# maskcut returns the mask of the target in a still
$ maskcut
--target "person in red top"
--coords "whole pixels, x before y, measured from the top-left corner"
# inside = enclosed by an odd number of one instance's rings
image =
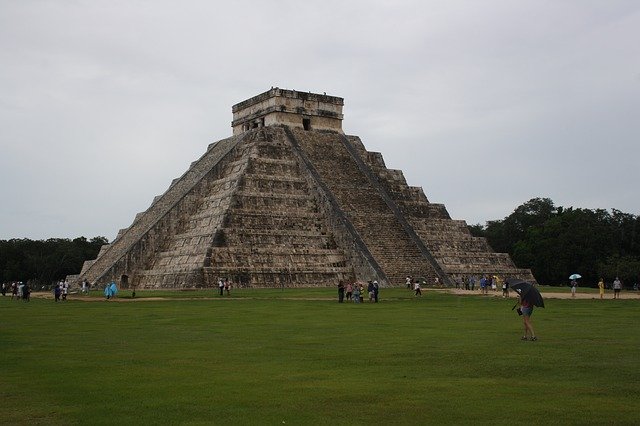
[[[533,329],[531,321],[531,317],[533,310],[533,306],[529,301],[523,300],[520,296],[520,310],[522,313],[524,324],[524,328],[525,332],[521,339],[522,340],[528,340],[529,335],[531,341],[536,341],[537,338]]]

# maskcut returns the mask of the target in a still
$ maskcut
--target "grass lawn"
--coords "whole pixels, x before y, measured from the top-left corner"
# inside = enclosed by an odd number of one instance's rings
[[[333,289],[233,290],[231,297],[218,298],[214,291],[174,292],[137,292],[137,300],[103,302],[98,296],[61,303],[35,298],[29,304],[0,297],[0,392],[2,424],[351,424],[638,424],[640,417],[639,300],[546,300],[546,309],[536,309],[532,319],[540,341],[520,341],[521,320],[511,309],[514,300],[476,296],[461,296],[429,291],[420,300],[404,289],[381,289],[381,304],[337,304]],[[141,300],[162,295],[168,300]]]

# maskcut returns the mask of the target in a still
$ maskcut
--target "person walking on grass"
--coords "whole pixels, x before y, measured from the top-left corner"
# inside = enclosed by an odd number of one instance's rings
[[[524,334],[521,338],[521,340],[527,340],[536,341],[537,339],[532,324],[531,320],[531,316],[533,312],[533,305],[530,301],[524,300],[519,294],[519,300],[520,308],[519,308],[523,318],[524,328]]]
[[[604,298],[605,288],[604,280],[605,279],[601,278],[598,283],[598,284],[600,299],[602,299]]]
[[[578,285],[576,280],[575,279],[571,281],[571,290],[572,298],[575,298],[576,291],[577,289],[577,285]]]
[[[422,295],[419,280],[416,280],[414,287],[415,292],[415,296],[420,296]]]

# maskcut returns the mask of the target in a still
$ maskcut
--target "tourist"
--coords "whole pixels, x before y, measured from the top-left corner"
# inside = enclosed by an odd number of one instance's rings
[[[353,295],[353,299],[354,303],[360,303],[361,301],[361,286],[358,286],[357,282],[354,286]]]
[[[2,288],[1,290],[2,296],[6,296],[6,284],[4,283],[2,283]]]
[[[86,280],[85,278],[82,282],[81,291],[82,294],[85,294],[86,292]]]
[[[15,296],[17,299],[17,292],[18,290],[16,282],[12,282],[11,285],[11,289],[12,295],[11,299],[13,300]]]
[[[412,280],[413,279],[409,276],[407,276],[406,279],[406,283],[407,289],[411,289],[412,285],[411,286]]]
[[[351,283],[348,283],[345,290],[346,294],[346,299],[347,301],[352,300],[353,288],[353,287]]]
[[[55,302],[59,302],[60,298],[61,290],[60,286],[57,283],[54,287],[53,291],[54,293],[54,298]]]
[[[116,296],[118,290],[114,280],[112,282],[106,285],[104,292],[105,295],[107,300],[108,300]]]
[[[344,281],[339,281],[338,286],[338,299],[339,303],[343,303],[344,298],[345,288],[343,282]]]
[[[577,282],[575,279],[571,281],[571,290],[572,298],[575,298],[577,287]]]
[[[469,279],[470,283],[470,290],[473,291],[475,290],[476,277],[475,276],[471,276]]]
[[[374,294],[373,286],[373,282],[370,280],[369,282],[368,280],[368,285],[367,290],[370,303],[371,302],[373,302]]]
[[[604,298],[605,288],[604,280],[605,279],[601,278],[598,283],[598,284],[600,299],[602,299]]]
[[[415,296],[420,296],[422,295],[419,280],[416,280],[415,284],[414,285]]]
[[[622,284],[619,278],[617,277],[616,277],[613,283],[614,297],[614,299],[619,299],[620,297],[620,293],[622,285]]]
[[[534,307],[529,301],[525,300],[519,295],[519,305],[520,303],[519,312],[523,316],[524,328],[524,334],[520,340],[528,340],[529,335],[531,341],[536,341],[537,338],[533,329],[531,320],[531,316],[533,312]]]
[[[509,284],[508,284],[505,279],[502,284],[502,297],[505,298],[509,298]]]
[[[218,282],[219,291],[219,295],[222,296],[223,296],[224,286],[224,282],[222,278],[220,278]]]
[[[24,285],[23,290],[23,299],[25,302],[29,302],[30,300],[30,295],[31,291],[29,286],[28,283]]]
[[[482,276],[481,280],[480,278],[480,284],[481,294],[485,294],[487,282],[487,280],[485,276]]]
[[[62,284],[62,300],[65,301],[67,300],[68,291],[69,289],[69,285],[67,280],[65,280]]]
[[[364,301],[364,288],[363,284],[360,284],[359,289],[360,297],[359,295],[359,300],[362,304]]]
[[[377,281],[374,280],[373,283],[374,301],[376,303],[378,303],[379,290],[379,286]]]
[[[230,280],[226,279],[224,281],[224,289],[226,293],[227,296],[230,296],[231,284]]]

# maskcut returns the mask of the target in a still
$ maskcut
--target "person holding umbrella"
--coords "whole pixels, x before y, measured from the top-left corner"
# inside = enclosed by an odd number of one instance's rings
[[[510,288],[514,290],[518,293],[519,301],[512,309],[512,310],[519,304],[518,313],[522,315],[523,319],[524,327],[525,332],[521,339],[535,341],[537,340],[531,321],[531,316],[533,312],[534,306],[544,307],[544,301],[538,289],[532,284],[528,282],[516,279],[508,279],[507,282]]]
[[[575,298],[575,296],[578,284],[577,280],[581,278],[581,275],[577,274],[573,274],[569,276],[569,278],[571,281],[570,286],[571,284],[571,290],[572,298]]]

